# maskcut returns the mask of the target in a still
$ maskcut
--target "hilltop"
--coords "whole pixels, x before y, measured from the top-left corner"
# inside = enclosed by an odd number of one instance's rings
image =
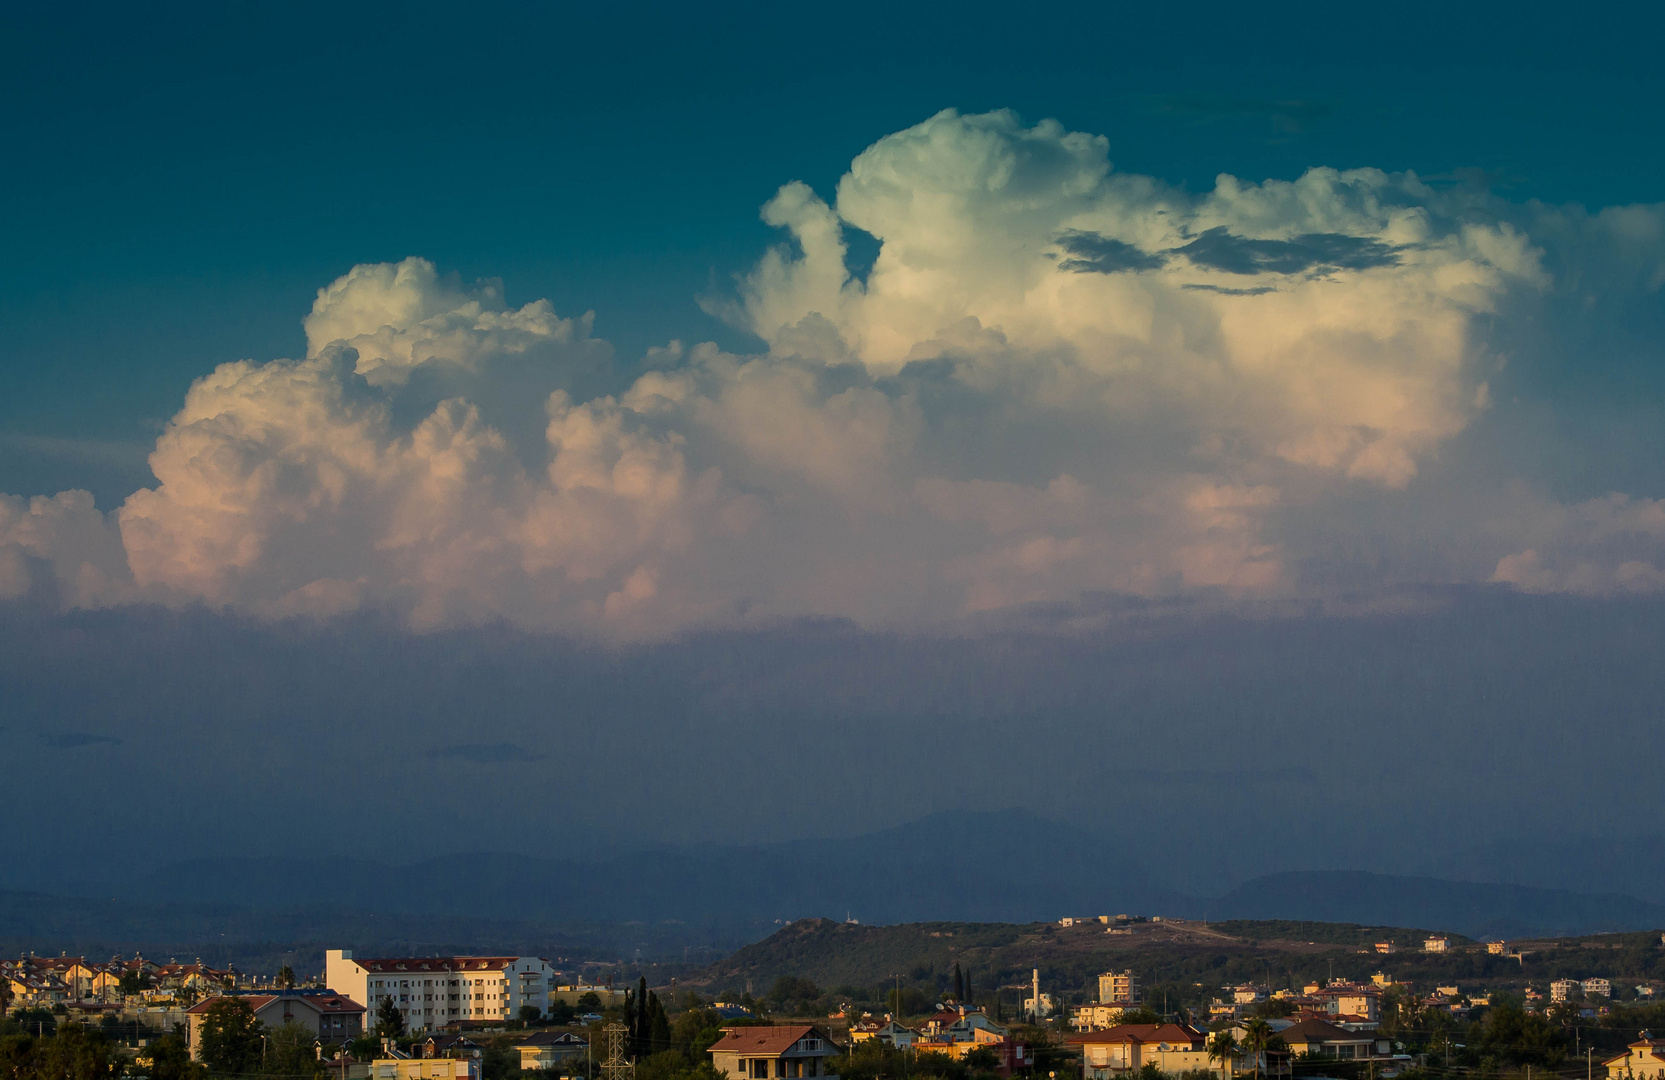
[[[1569,975],[1600,975],[1637,981],[1665,979],[1665,951],[1658,933],[1631,933],[1520,942],[1526,956],[1492,955],[1472,939],[1446,934],[1453,951],[1439,955],[1419,951],[1429,931],[1413,928],[1313,922],[1237,920],[1219,923],[1169,919],[1134,923],[1115,935],[1097,921],[1081,925],[930,922],[885,926],[865,926],[822,919],[803,919],[709,967],[695,982],[716,992],[769,987],[784,975],[864,992],[902,982],[928,993],[931,986],[943,987],[956,962],[982,989],[1027,985],[1031,970],[1038,967],[1046,989],[1067,994],[1089,993],[1099,972],[1132,969],[1148,987],[1163,987],[1182,1001],[1210,995],[1221,985],[1252,981],[1284,986],[1336,977],[1366,981],[1377,972],[1424,985],[1453,982],[1502,988]],[[1381,956],[1373,945],[1391,940],[1399,951]]]

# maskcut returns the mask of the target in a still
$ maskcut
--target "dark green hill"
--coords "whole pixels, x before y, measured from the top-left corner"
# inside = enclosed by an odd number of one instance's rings
[[[1039,968],[1044,989],[1074,1001],[1092,996],[1100,972],[1129,969],[1175,1002],[1197,1002],[1213,997],[1221,986],[1250,981],[1290,987],[1335,977],[1367,981],[1377,971],[1427,986],[1457,982],[1467,987],[1508,989],[1529,981],[1598,975],[1621,980],[1665,979],[1665,951],[1656,932],[1530,941],[1526,959],[1491,954],[1470,939],[1448,934],[1453,951],[1439,955],[1419,951],[1430,931],[1399,927],[1290,921],[1235,921],[1219,923],[1167,920],[1134,923],[1115,935],[1097,921],[1065,928],[1055,923],[1008,924],[935,922],[873,927],[806,918],[710,967],[697,981],[713,992],[763,991],[785,975],[807,979],[824,988],[843,987],[874,1001],[898,981],[927,995],[945,990],[956,962],[984,992],[1001,985],[1012,989],[1007,1005],[1015,1005],[1015,988],[1029,984],[1032,969]],[[1380,956],[1373,945],[1385,939],[1402,951]]]

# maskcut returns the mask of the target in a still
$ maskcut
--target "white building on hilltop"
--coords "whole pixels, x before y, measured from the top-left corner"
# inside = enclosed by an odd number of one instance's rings
[[[497,1024],[518,1018],[520,1008],[529,1004],[542,1012],[548,1007],[558,972],[544,959],[536,957],[486,957],[472,956],[355,958],[350,950],[326,951],[326,986],[365,1005],[367,1027],[373,1027],[382,1001],[391,999],[403,1014],[407,1030],[437,1029],[458,1020]]]

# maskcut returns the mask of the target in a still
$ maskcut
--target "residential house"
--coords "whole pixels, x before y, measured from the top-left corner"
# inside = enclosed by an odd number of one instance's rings
[[[1394,942],[1390,941],[1381,941],[1374,944],[1375,953],[1386,955],[1395,953],[1397,950]]]
[[[920,1036],[911,1043],[915,1053],[939,1053],[956,1060],[962,1060],[980,1048],[994,1053],[1000,1075],[1009,1075],[1011,1071],[1030,1067],[1033,1063],[1029,1047],[1010,1038],[1009,1029],[989,1019],[982,1010],[961,1008],[941,1011],[928,1018],[921,1026]]]
[[[1586,996],[1593,996],[1612,997],[1612,987],[1609,979],[1597,977],[1583,980],[1581,984],[1581,989]]]
[[[1423,943],[1423,951],[1427,953],[1447,953],[1451,947],[1448,937],[1438,936],[1432,936],[1425,939]]]
[[[553,1069],[558,1067],[561,1063],[585,1055],[590,1047],[587,1040],[571,1032],[543,1031],[515,1041],[520,1059],[520,1068],[524,1071]]]
[[[1625,1053],[1604,1062],[1609,1080],[1665,1080],[1665,1039],[1653,1038],[1649,1031],[1640,1031],[1638,1040],[1629,1044]]]
[[[624,1005],[625,991],[602,985],[574,984],[556,985],[548,996],[550,1005],[559,1002],[578,1009],[587,995],[595,995],[597,1009]]]
[[[247,1002],[257,1019],[268,1028],[275,1028],[291,1022],[300,1024],[316,1034],[321,1043],[339,1043],[360,1037],[364,1031],[364,1006],[345,996],[327,991],[293,990],[275,994],[215,995],[187,1009],[187,1044],[194,1058],[199,1057],[201,1026],[208,1011],[216,1002],[228,997],[236,997]]]
[[[413,1058],[401,1055],[376,1058],[371,1064],[367,1080],[482,1080],[482,1061],[479,1057]]]
[[[436,1034],[430,1036],[418,1044],[421,1052],[420,1056],[425,1058],[475,1056],[480,1056],[482,1052],[480,1045],[460,1034]]]
[[[1153,1064],[1164,1073],[1177,1074],[1190,1070],[1210,1068],[1206,1045],[1207,1033],[1187,1025],[1167,1023],[1120,1025],[1107,1030],[1072,1034],[1066,1037],[1066,1044],[1082,1047],[1084,1080],[1102,1080],[1137,1072],[1147,1064]]]
[[[6,979],[10,993],[12,1008],[48,1007],[65,1002],[69,996],[69,990],[61,980],[52,975],[39,975],[23,970],[16,970]]]
[[[777,1080],[829,1076],[826,1061],[840,1052],[839,1048],[819,1026],[807,1024],[782,1025],[724,1028],[722,1037],[710,1047],[713,1067],[731,1080]]]
[[[216,969],[203,964],[199,960],[191,964],[181,964],[174,962],[158,966],[152,977],[158,988],[172,991],[189,990],[199,994],[216,994],[237,988],[237,973],[234,968]]]
[[[542,1012],[548,1006],[556,972],[545,958],[505,956],[492,957],[458,956],[355,958],[350,950],[326,950],[326,985],[363,1003],[373,1016],[384,1000],[392,1000],[405,1019],[406,1028],[413,1031],[433,1030],[461,1021],[476,1021],[492,1027],[518,1017],[520,1007],[530,1005]]]
[[[913,1051],[917,1054],[937,1053],[960,1062],[980,1050],[994,1054],[995,1070],[1000,1076],[1009,1076],[1016,1070],[1032,1068],[1034,1061],[1031,1049],[1025,1044],[1017,1043],[1008,1038],[991,1038],[957,1042],[942,1038],[923,1037],[913,1044]]]
[[[1343,1059],[1364,1059],[1392,1057],[1392,1042],[1372,1031],[1352,1031],[1316,1017],[1308,1017],[1290,1025],[1278,1032],[1293,1056],[1310,1055]]]
[[[931,1037],[945,1037],[952,1041],[975,1041],[980,1033],[989,1035],[988,1041],[1006,1036],[1007,1029],[991,1020],[981,1009],[968,1009],[962,1006],[954,1009],[944,1009],[926,1019],[921,1025],[920,1031],[923,1035]]]
[[[1071,1015],[1071,1026],[1078,1031],[1092,1031],[1105,1030],[1120,1023],[1127,1010],[1136,1007],[1128,1004],[1090,1004],[1076,1008]]]
[[[919,1032],[896,1021],[887,1013],[882,1021],[864,1020],[851,1025],[849,1029],[849,1038],[853,1044],[875,1039],[903,1049],[911,1047],[920,1036]]]
[[[1367,1023],[1380,1023],[1381,1003],[1381,990],[1374,986],[1362,986],[1348,982],[1330,982],[1330,984],[1310,996],[1319,1007],[1332,1018],[1348,1017]]]
[[[1486,943],[1486,947],[1488,954],[1495,955],[1505,955],[1507,952],[1507,942],[1499,940]]]
[[[1579,981],[1567,978],[1551,981],[1550,988],[1551,1002],[1563,1002],[1569,1000],[1573,993],[1581,990],[1581,985]]]

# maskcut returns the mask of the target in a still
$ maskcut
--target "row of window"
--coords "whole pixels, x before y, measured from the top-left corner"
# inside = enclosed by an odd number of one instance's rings
[[[399,1001],[429,1000],[471,1000],[475,1001],[494,1000],[503,1000],[504,995],[496,994],[456,994],[435,993],[419,994],[414,993],[394,995],[390,990],[384,993],[373,993],[369,995],[370,999],[369,1003],[373,1005],[379,1002],[383,997],[392,998],[396,996]]]
[[[444,1008],[407,1006],[401,1008],[401,1011],[409,1014],[432,1015],[436,1014],[443,1015],[456,1015],[460,1012],[466,1014],[470,1011],[467,1007],[461,1009],[453,1008],[448,1010]],[[506,1012],[506,1008],[498,1007],[474,1006],[473,1010],[475,1014]]]
[[[440,980],[428,979],[426,980],[375,980],[370,983],[371,988],[381,989],[385,986],[389,988],[398,987],[445,985],[456,987],[460,985],[473,986],[506,986],[506,979],[484,979]]]

